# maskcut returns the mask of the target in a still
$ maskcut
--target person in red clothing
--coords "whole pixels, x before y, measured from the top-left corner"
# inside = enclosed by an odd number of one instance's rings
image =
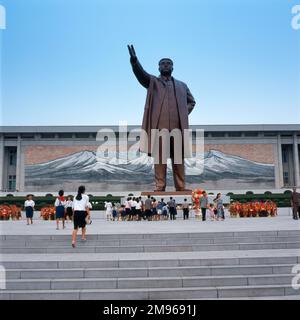
[[[57,197],[55,202],[56,214],[56,220],[57,228],[55,229],[59,230],[59,221],[62,220],[62,225],[64,230],[65,228],[65,210],[66,200],[64,196],[64,191],[62,190],[60,190]]]

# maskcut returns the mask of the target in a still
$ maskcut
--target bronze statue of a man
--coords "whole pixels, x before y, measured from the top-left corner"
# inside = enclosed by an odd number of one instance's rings
[[[185,83],[177,80],[171,76],[173,69],[173,61],[168,58],[164,58],[159,61],[159,68],[160,76],[157,77],[149,74],[143,69],[137,58],[134,47],[128,45],[130,60],[134,74],[141,85],[147,89],[147,96],[145,106],[142,126],[142,130],[146,135],[141,134],[140,147],[140,151],[146,153],[151,157],[153,154],[153,138],[151,139],[151,130],[158,129],[155,131],[167,130],[172,133],[175,128],[181,132],[189,128],[188,121],[188,116],[193,109],[196,103],[190,91]],[[184,158],[184,139],[181,139],[180,147],[181,149],[182,161],[174,161],[174,148],[178,148],[178,144],[174,145],[174,138],[170,137],[170,156],[172,163],[173,175],[176,191],[185,191]],[[165,191],[166,185],[167,164],[161,158],[162,148],[161,139],[159,141],[159,161],[154,164],[156,191]]]

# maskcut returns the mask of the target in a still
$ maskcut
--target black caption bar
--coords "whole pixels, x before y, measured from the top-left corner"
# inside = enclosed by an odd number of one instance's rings
[[[1,316],[7,314],[11,318],[22,316],[22,318],[39,319],[46,317],[55,319],[59,318],[72,319],[104,320],[109,319],[183,319],[193,319],[210,320],[219,317],[230,317],[230,320],[241,320],[241,312],[249,318],[257,319],[265,315],[269,318],[275,319],[280,315],[280,311],[285,310],[285,316],[298,310],[299,305],[299,301],[236,301],[232,300],[228,301],[218,301],[214,300],[208,301],[199,301],[195,300],[191,301],[183,300],[161,301],[89,301],[48,301],[0,301]]]

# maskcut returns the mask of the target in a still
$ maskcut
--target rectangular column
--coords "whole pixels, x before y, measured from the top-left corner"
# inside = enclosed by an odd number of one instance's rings
[[[293,156],[294,168],[295,186],[299,187],[300,185],[300,181],[299,164],[299,156],[298,147],[297,134],[294,134],[293,141]]]
[[[16,191],[20,191],[21,187],[21,138],[19,134],[17,144],[17,153],[16,170]]]
[[[277,143],[278,159],[278,163],[279,181],[279,188],[283,188],[284,184],[283,179],[283,170],[282,155],[282,151],[281,138],[280,134],[278,134],[277,139]]]
[[[25,190],[25,162],[24,147],[25,146],[21,145],[21,151],[20,168],[20,186],[19,190],[20,192],[24,192]]]
[[[2,191],[4,190],[3,179],[4,181],[3,175],[4,177],[4,139],[2,135],[0,138],[0,191]]]

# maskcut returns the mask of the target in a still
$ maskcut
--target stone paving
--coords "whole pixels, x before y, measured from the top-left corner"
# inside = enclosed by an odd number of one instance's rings
[[[181,217],[174,221],[107,221],[104,219],[97,219],[96,216],[104,212],[93,212],[92,216],[93,220],[92,224],[87,226],[87,234],[132,234],[179,233],[222,232],[270,231],[285,230],[300,230],[300,220],[294,220],[288,215],[287,210],[281,209],[277,217],[269,218],[231,218],[227,216],[225,221],[210,221],[208,220],[204,222],[199,219],[192,218],[184,221]],[[0,235],[48,235],[71,234],[73,226],[72,222],[66,222],[66,230],[56,230],[56,225],[55,221],[43,221],[38,218],[37,212],[33,225],[27,226],[25,220],[15,221],[0,221]]]

